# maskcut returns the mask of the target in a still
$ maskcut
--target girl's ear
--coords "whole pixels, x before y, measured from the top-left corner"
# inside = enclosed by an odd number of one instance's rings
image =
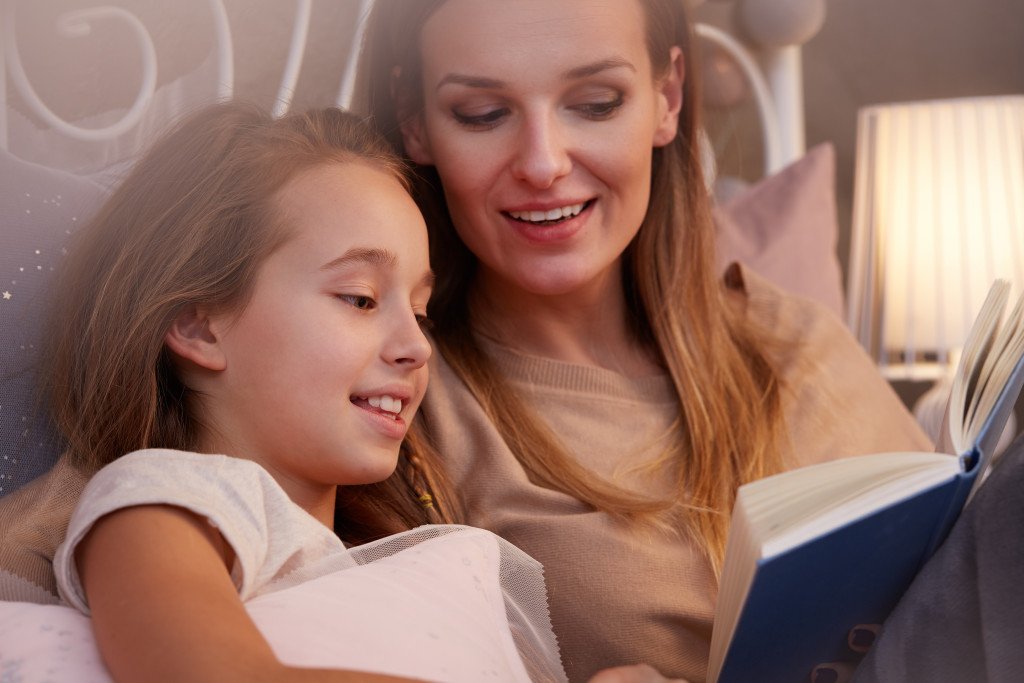
[[[433,165],[433,161],[424,129],[423,117],[421,113],[412,111],[411,98],[400,86],[401,67],[395,66],[392,71],[390,88],[393,99],[406,153],[412,161],[423,166]]]
[[[681,49],[677,46],[673,46],[670,51],[670,64],[668,72],[659,85],[659,96],[662,107],[654,139],[653,146],[658,147],[664,146],[673,141],[678,133],[678,122],[683,103],[683,85],[685,78],[685,66]]]
[[[178,356],[208,370],[219,371],[226,369],[226,358],[218,336],[216,326],[211,324],[215,319],[205,308],[195,305],[189,305],[177,315],[165,336],[165,345]]]

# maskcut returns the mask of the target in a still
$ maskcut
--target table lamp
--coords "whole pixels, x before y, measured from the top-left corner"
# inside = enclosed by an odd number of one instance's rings
[[[934,440],[938,433],[959,353],[970,327],[995,277],[1012,282],[1011,301],[1024,283],[1024,95],[926,101],[868,106],[858,112],[856,168],[848,289],[848,325],[888,379],[936,381],[933,389],[923,396],[914,409],[919,422]]]

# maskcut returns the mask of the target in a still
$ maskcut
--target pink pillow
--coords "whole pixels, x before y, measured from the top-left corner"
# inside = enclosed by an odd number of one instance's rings
[[[540,578],[540,565],[486,531],[463,527],[461,531],[426,540],[389,555],[253,598],[244,605],[280,661],[298,666],[353,669],[452,683],[476,683],[480,681],[530,682],[530,676],[518,651],[512,629],[522,632],[523,648],[534,654],[532,662],[544,680],[564,681],[552,634],[548,643],[535,600],[544,600],[531,582]],[[69,606],[0,601],[0,680],[93,681],[97,683],[112,682],[96,644],[89,618]],[[369,544],[362,559],[369,560],[375,551]]]
[[[836,250],[838,235],[837,213],[835,201],[835,153],[831,143],[822,143],[779,172],[763,179],[737,196],[714,209],[717,232],[717,259],[720,272],[736,260],[783,289],[818,300],[840,316],[844,316],[844,299],[841,271]]]

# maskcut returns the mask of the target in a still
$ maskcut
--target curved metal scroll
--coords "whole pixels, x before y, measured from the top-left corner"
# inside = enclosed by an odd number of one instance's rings
[[[350,109],[355,86],[357,62],[366,26],[366,20],[373,4],[373,0],[361,0],[357,12],[355,29],[340,87],[337,103],[340,108]]]
[[[746,49],[734,38],[718,28],[705,24],[697,23],[694,30],[699,37],[706,39],[728,52],[737,62],[751,86],[753,91],[763,133],[765,168],[765,176],[773,173],[781,168],[784,164],[779,118],[774,99],[765,79],[757,65]]]
[[[6,56],[11,80],[21,96],[36,115],[51,127],[72,138],[88,141],[96,141],[114,138],[138,124],[155,91],[156,85],[156,54],[154,45],[145,27],[137,17],[126,10],[117,7],[103,6],[69,12],[57,18],[57,31],[68,37],[79,37],[88,35],[91,31],[91,22],[109,19],[121,20],[129,26],[135,35],[142,55],[143,74],[141,87],[135,101],[127,113],[120,120],[109,126],[101,128],[85,128],[71,124],[53,113],[39,97],[29,82],[20,59],[16,41],[13,3],[6,3],[4,22]]]
[[[120,7],[100,6],[64,13],[57,18],[56,27],[59,34],[68,37],[82,37],[91,34],[93,22],[108,20],[120,21],[126,24],[135,36],[142,56],[142,81],[134,102],[121,119],[106,127],[88,128],[72,124],[58,116],[44,103],[30,83],[20,59],[15,28],[15,3],[9,2],[4,6],[3,41],[7,68],[11,81],[32,112],[53,129],[73,139],[91,142],[114,139],[139,124],[156,91],[157,63],[155,46],[144,24],[134,14]],[[217,43],[217,98],[222,101],[231,99],[233,92],[234,71],[232,42],[228,18],[222,0],[208,0],[212,15]]]
[[[312,0],[298,0],[291,42],[282,80],[272,112],[275,118],[281,117],[289,110],[304,57],[311,18]]]

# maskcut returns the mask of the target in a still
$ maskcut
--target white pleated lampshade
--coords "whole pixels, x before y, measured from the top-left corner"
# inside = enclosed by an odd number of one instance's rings
[[[935,379],[946,376],[994,279],[1003,277],[1013,283],[1013,299],[1024,283],[1024,99],[1024,95],[915,102],[872,106],[859,111],[850,268],[848,282],[848,325],[889,379]]]

